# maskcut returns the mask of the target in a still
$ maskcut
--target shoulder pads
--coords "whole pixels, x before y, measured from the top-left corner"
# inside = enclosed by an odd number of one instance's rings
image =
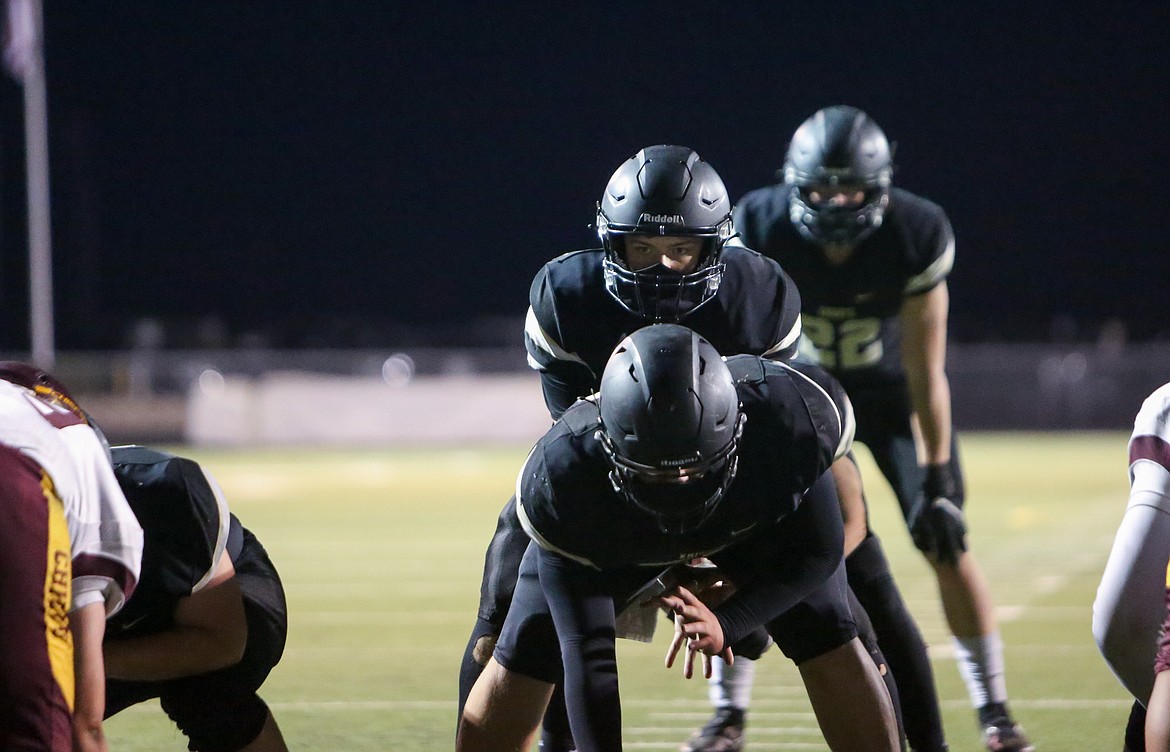
[[[758,384],[763,382],[766,377],[765,361],[761,358],[753,355],[735,355],[724,359],[734,381],[740,383]]]
[[[600,411],[596,402],[591,399],[581,399],[574,403],[561,417],[561,423],[575,436],[589,435],[601,426]]]

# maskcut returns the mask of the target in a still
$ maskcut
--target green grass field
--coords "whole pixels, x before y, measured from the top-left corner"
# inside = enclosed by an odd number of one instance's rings
[[[218,476],[236,513],[269,550],[284,579],[291,611],[286,654],[262,690],[294,750],[409,750],[423,752],[452,749],[457,669],[476,606],[483,551],[528,447],[428,450],[188,452]],[[1007,678],[1015,712],[1042,752],[1093,752],[1118,749],[1129,701],[1103,663],[1090,636],[1091,602],[1127,496],[1125,435],[976,434],[963,436],[972,545],[993,587],[1006,646]],[[928,570],[912,547],[887,486],[862,450],[873,524],[883,540],[904,594],[930,643],[952,752],[977,752],[981,748]],[[704,684],[661,667],[668,630],[661,628],[655,645],[622,642],[620,649],[626,749],[671,750],[708,716]],[[748,734],[750,750],[824,750],[824,745],[793,666],[774,650],[760,664]],[[187,745],[155,703],[129,709],[107,723],[111,750],[183,750]]]

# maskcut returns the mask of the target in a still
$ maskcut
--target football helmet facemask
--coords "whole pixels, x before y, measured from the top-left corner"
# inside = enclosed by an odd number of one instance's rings
[[[603,267],[606,289],[621,306],[649,322],[677,322],[713,298],[721,282],[724,269],[721,257],[724,244],[734,234],[730,198],[719,175],[691,149],[679,146],[659,145],[644,148],[618,168],[612,176],[598,205],[596,228],[605,252]],[[681,274],[667,269],[660,264],[636,271],[630,268],[624,256],[624,238],[630,235],[685,236],[701,238],[705,242],[694,270]]]
[[[73,398],[65,385],[53,375],[31,364],[18,361],[0,361],[0,379],[33,391],[43,400],[61,405],[88,422],[88,416]]]
[[[673,324],[659,324],[641,328],[622,341],[612,353],[602,377],[599,400],[602,427],[597,434],[611,468],[609,477],[614,489],[638,509],[653,517],[662,532],[679,535],[700,526],[715,511],[737,474],[739,441],[747,418],[741,412],[734,382],[724,361],[712,345],[692,330]]]
[[[824,245],[855,245],[881,226],[888,201],[893,170],[892,149],[882,129],[865,112],[852,107],[840,105],[822,109],[804,122],[793,135],[781,175],[789,190],[789,219],[805,239]]]

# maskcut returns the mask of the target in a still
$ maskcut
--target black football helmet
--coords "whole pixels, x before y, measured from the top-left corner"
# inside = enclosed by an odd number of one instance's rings
[[[605,251],[604,270],[606,289],[619,304],[649,322],[678,322],[715,296],[722,278],[724,266],[720,259],[724,244],[733,234],[731,202],[723,182],[715,170],[692,150],[683,146],[660,145],[644,148],[618,168],[610,179],[598,207],[596,227]],[[698,237],[706,240],[697,265],[690,273],[680,274],[657,265],[637,271],[630,270],[623,255],[623,237],[633,234]]]
[[[790,189],[790,220],[804,238],[821,244],[854,245],[880,227],[888,201],[893,169],[892,150],[882,129],[865,112],[849,106],[839,105],[822,109],[804,122],[793,135],[782,172],[783,180]],[[839,206],[816,198],[817,188],[852,188],[865,194],[860,205]]]
[[[599,399],[602,428],[597,433],[612,469],[609,475],[613,488],[635,506],[653,517],[663,532],[677,534],[693,530],[712,514],[735,478],[738,461],[738,445],[747,417],[741,413],[737,392],[729,370],[715,348],[694,331],[676,324],[659,324],[641,328],[620,342],[610,357],[602,377]]]

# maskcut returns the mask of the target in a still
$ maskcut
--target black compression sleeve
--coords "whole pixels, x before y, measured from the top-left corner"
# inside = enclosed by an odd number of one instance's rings
[[[747,542],[711,558],[722,568],[726,568],[737,588],[737,594],[713,610],[723,630],[725,646],[738,641],[758,626],[767,623],[805,598],[835,571],[843,558],[843,526],[832,474],[826,471],[804,496],[798,508],[779,522],[755,534]]]
[[[578,749],[602,752],[621,752],[621,714],[616,661],[614,601],[601,574],[542,549],[538,563],[540,582],[552,614],[561,648],[564,671],[563,688],[573,736]]]

